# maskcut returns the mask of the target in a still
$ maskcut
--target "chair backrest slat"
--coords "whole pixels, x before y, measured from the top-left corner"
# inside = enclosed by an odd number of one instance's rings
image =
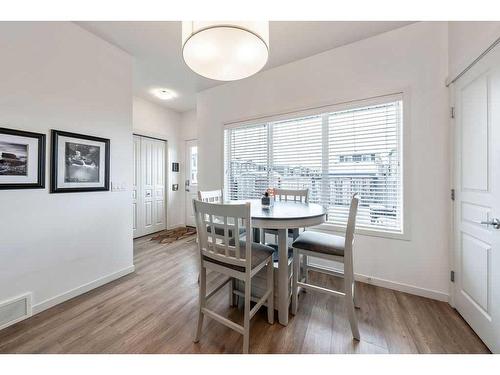
[[[286,189],[276,188],[275,190],[274,188],[275,200],[283,201],[281,200],[287,201],[289,200],[289,196],[294,202],[299,202],[308,203],[308,189]]]

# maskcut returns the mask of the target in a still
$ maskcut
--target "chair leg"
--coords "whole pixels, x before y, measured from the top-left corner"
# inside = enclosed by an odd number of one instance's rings
[[[232,279],[229,283],[229,305],[230,307],[234,307],[236,303],[235,294],[234,295],[235,284],[235,280],[233,277]]]
[[[267,265],[267,289],[271,291],[269,296],[267,300],[267,307],[268,323],[270,324],[274,324],[274,269],[272,257]]]
[[[359,298],[358,290],[357,289],[356,283],[357,282],[353,281],[353,296],[354,304],[355,308],[360,309]]]
[[[293,277],[292,284],[292,315],[296,315],[298,307],[298,282],[300,278],[300,253],[298,249],[294,248],[293,249],[293,272],[292,279]]]
[[[353,287],[352,282],[353,278],[349,277],[345,280],[345,300],[346,310],[351,328],[352,334],[354,338],[359,341],[360,340],[360,336],[357,319],[355,313],[354,299],[353,292]]]
[[[308,268],[307,255],[303,255],[303,269],[305,277],[305,283],[308,284],[309,284],[309,272]]]
[[[251,292],[251,288],[250,277],[245,281],[245,285],[244,318],[244,324],[243,347],[243,354],[248,354],[249,352],[250,325],[250,312]]]
[[[203,322],[204,315],[201,308],[204,308],[206,303],[206,268],[202,266],[199,276],[200,281],[199,284],[199,304],[198,321],[195,334],[194,342],[198,342],[200,338]]]

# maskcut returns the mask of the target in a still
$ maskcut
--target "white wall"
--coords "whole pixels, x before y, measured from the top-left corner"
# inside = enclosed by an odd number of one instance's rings
[[[177,112],[158,105],[138,97],[133,97],[133,129],[135,134],[145,135],[167,140],[168,147],[167,184],[167,228],[173,228],[179,226],[184,225],[184,195],[182,171],[178,172],[172,172],[171,162],[180,162],[182,167],[183,157],[183,148],[179,133],[179,129],[181,122],[181,115]],[[172,184],[179,184],[179,191],[172,191]]]
[[[1,22],[0,29],[0,126],[47,134],[46,189],[20,190],[0,190],[0,301],[31,291],[36,312],[133,270],[132,219],[130,204],[132,173],[132,64],[130,56],[70,22]],[[127,191],[48,194],[50,128],[110,138],[111,142],[111,182],[127,184]]]
[[[443,22],[426,22],[415,24],[263,72],[244,80],[216,87],[199,93],[197,101],[197,115],[199,144],[200,188],[209,189],[220,188],[222,181],[223,122],[266,116],[317,106],[373,97],[405,90],[409,96],[409,101],[405,103],[405,110],[410,112],[410,122],[404,125],[409,140],[409,160],[405,160],[409,173],[407,184],[409,196],[409,206],[405,207],[411,226],[411,237],[409,241],[363,236],[358,236],[355,258],[355,272],[370,278],[368,281],[441,299],[448,299],[448,239],[450,200],[449,161],[448,95],[444,83],[447,73],[447,24]]]
[[[195,109],[181,113],[181,125],[179,130],[180,132],[180,138],[183,140],[188,140],[197,139],[197,114]]]
[[[449,22],[449,77],[452,79],[470,64],[496,40],[500,37],[500,22],[496,21],[487,22],[483,21],[456,21],[454,22]]]

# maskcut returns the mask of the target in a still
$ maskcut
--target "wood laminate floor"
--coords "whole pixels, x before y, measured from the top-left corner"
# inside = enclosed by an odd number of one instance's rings
[[[0,331],[0,353],[241,353],[243,336],[206,317],[201,340],[197,345],[192,342],[197,306],[197,281],[196,246],[193,238],[166,245],[157,244],[144,237],[134,242],[136,272],[54,307],[26,320]],[[276,323],[272,326],[267,323],[264,307],[252,320],[250,346],[251,353],[488,353],[489,351],[466,323],[448,304],[387,289],[359,283],[361,309],[357,311],[361,341],[353,341],[342,300],[311,292],[301,295],[298,315],[291,318],[288,327]],[[241,323],[242,311],[229,307],[226,287],[210,302],[218,311]],[[339,279],[322,275],[313,275],[312,279],[332,286],[341,283]],[[209,289],[222,279],[215,274],[209,274]]]

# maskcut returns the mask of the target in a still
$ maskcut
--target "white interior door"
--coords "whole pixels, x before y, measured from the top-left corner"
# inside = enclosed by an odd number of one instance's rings
[[[186,141],[185,150],[186,150],[185,163],[186,169],[185,192],[186,197],[185,198],[186,205],[185,210],[185,221],[187,226],[195,226],[195,223],[193,209],[192,200],[196,199],[198,191],[198,181],[197,177],[198,169],[198,155],[197,140],[190,140]]]
[[[454,302],[457,309],[492,352],[500,353],[500,223],[496,226],[496,221],[500,216],[500,49],[497,47],[466,73],[454,84],[455,118],[455,187],[456,191],[455,212],[455,254],[455,281]]]
[[[133,201],[134,223],[134,238],[166,229],[165,194],[165,165],[166,167],[165,154],[166,148],[165,141],[134,135],[134,178]]]

